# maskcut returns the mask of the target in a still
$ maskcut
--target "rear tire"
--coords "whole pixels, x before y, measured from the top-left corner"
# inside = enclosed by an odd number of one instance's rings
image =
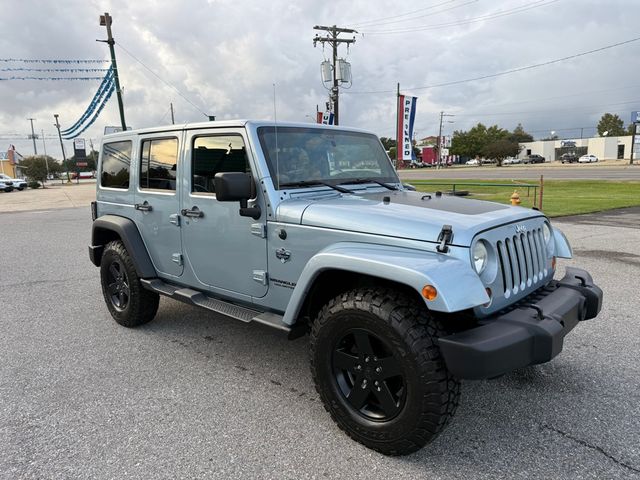
[[[132,259],[121,241],[112,241],[105,246],[101,261],[100,270],[102,289],[105,302],[109,311],[116,322],[124,327],[135,327],[150,322],[156,315],[159,304],[159,295],[143,288]]]
[[[447,370],[437,345],[437,339],[443,330],[421,302],[394,290],[378,288],[367,288],[350,291],[329,301],[321,311],[313,325],[311,333],[311,369],[315,384],[326,409],[341,429],[354,439],[368,447],[387,455],[403,455],[415,452],[434,439],[444,428],[453,416],[459,402],[460,384]]]

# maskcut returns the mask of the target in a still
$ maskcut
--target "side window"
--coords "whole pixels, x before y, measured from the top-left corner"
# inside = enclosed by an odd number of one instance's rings
[[[166,138],[164,139],[158,139],[144,140],[142,143],[140,163],[140,177],[139,181],[141,189],[150,189],[176,191],[176,178],[178,151],[178,140],[175,138]]]
[[[221,135],[219,136],[203,136],[194,138],[192,164],[191,191],[195,193],[214,194],[214,178],[217,172],[239,172],[250,173],[250,168],[243,139],[240,135]]]
[[[125,189],[129,188],[132,141],[121,141],[119,142],[107,143],[103,145],[101,170],[100,177],[100,183],[102,187],[116,188]]]

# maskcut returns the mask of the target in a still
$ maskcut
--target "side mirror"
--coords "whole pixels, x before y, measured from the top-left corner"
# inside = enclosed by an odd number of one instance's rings
[[[218,172],[214,178],[214,185],[217,200],[222,202],[233,201],[240,201],[240,206],[239,215],[251,217],[257,220],[261,215],[261,211],[260,206],[248,207],[248,200],[256,196],[255,184],[253,179],[250,174],[238,172]]]

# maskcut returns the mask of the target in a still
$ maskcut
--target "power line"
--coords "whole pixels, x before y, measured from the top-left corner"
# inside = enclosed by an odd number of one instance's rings
[[[126,53],[134,60],[141,65],[162,82],[173,89],[186,101],[206,117],[209,118],[209,115],[203,111],[194,103],[181,93],[179,89],[169,82],[167,81],[157,74],[150,68],[137,58],[123,46],[121,42],[118,42],[118,47],[122,49]]]
[[[473,113],[456,113],[456,116],[485,116],[518,115],[546,114],[547,113],[555,112],[557,110],[538,110],[534,111],[514,112]],[[614,103],[610,103],[603,105],[577,106],[566,107],[564,106],[558,108],[566,109],[567,108],[571,108],[571,113],[580,110],[595,108],[605,108],[613,106],[633,104],[640,103],[640,100],[631,100],[627,101]]]
[[[418,13],[438,7],[447,4],[454,2],[458,0],[448,0],[443,2],[430,6],[409,12],[392,16],[384,17],[372,20],[364,21],[354,24],[348,24],[355,28],[361,27],[365,25],[385,20],[398,18],[408,16],[413,14]]]
[[[415,20],[426,17],[431,17],[436,15],[442,13],[456,9],[458,9],[473,3],[476,3],[480,0],[469,0],[467,2],[455,5],[435,11],[430,13],[408,18],[403,18],[399,20],[394,20],[377,23],[373,23],[365,26],[365,28],[395,24],[400,23],[407,22]],[[399,16],[389,17],[390,18],[396,18]],[[446,3],[451,3],[449,2],[443,2]],[[436,6],[443,5],[440,4]],[[367,33],[366,31],[363,33]]]
[[[537,0],[532,3],[493,13],[465,20],[460,20],[446,23],[409,27],[403,29],[372,31],[363,31],[360,33],[371,35],[379,35],[405,33],[438,29],[465,25],[493,19],[515,14],[555,3],[561,0]]]
[[[640,36],[632,39],[620,42],[584,52],[532,65],[521,67],[501,72],[455,81],[417,87],[411,87],[402,89],[406,91],[425,90],[434,88],[454,85],[501,76],[532,69],[557,63],[576,58],[599,52],[634,42],[640,40]],[[395,90],[380,90],[378,91],[362,91],[364,92],[351,91],[345,93],[352,94],[380,94],[393,93]]]

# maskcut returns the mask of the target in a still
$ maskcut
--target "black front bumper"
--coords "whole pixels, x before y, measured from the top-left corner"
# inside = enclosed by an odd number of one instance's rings
[[[565,335],[580,321],[594,318],[600,311],[602,304],[602,290],[594,284],[589,273],[581,269],[567,267],[564,279],[554,281],[518,303],[512,310],[479,320],[479,326],[438,339],[439,345],[447,367],[452,374],[463,379],[475,379],[492,378],[516,369],[549,361],[561,352]]]

